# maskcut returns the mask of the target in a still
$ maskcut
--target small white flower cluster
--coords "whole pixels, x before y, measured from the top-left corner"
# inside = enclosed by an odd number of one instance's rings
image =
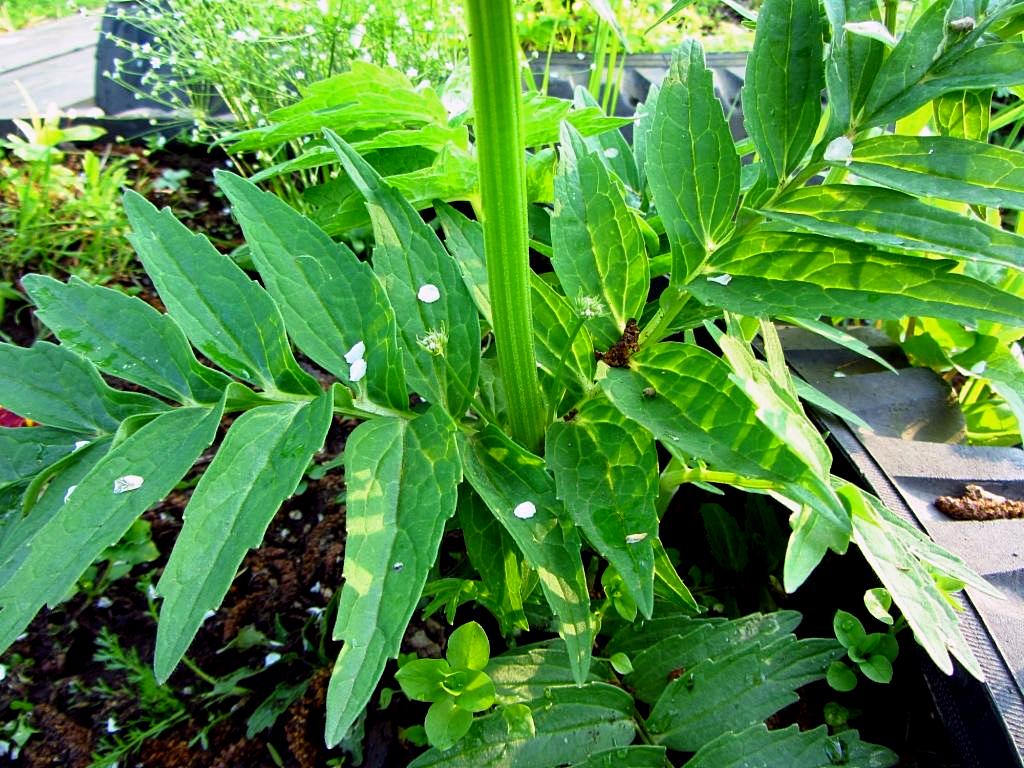
[[[582,295],[577,299],[576,306],[577,315],[584,319],[592,319],[603,316],[607,313],[607,307],[598,297],[586,295]]]

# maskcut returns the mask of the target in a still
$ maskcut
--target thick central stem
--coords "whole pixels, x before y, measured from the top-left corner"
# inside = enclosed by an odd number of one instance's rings
[[[481,191],[481,210],[494,334],[499,366],[509,406],[509,426],[514,439],[533,451],[542,444],[546,413],[537,373],[530,298],[525,153],[521,113],[521,90],[513,0],[465,0],[468,13],[476,143]]]

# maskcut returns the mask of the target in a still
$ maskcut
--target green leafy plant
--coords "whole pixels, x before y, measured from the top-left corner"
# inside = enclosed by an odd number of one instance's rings
[[[613,659],[633,659],[626,669],[616,669],[597,659],[581,686],[574,678],[571,661],[561,643],[550,642],[518,648],[491,659],[485,670],[494,684],[496,710],[474,720],[465,737],[447,751],[436,745],[410,764],[415,767],[519,764],[535,766],[615,766],[663,768],[682,753],[690,753],[684,768],[734,768],[754,764],[818,768],[825,765],[894,766],[897,756],[885,748],[861,741],[858,732],[844,728],[830,735],[824,726],[800,732],[796,725],[768,730],[763,721],[798,699],[797,689],[822,680],[830,663],[844,650],[833,639],[798,639],[793,633],[801,618],[796,612],[754,614],[733,620],[692,618],[675,612],[659,603],[654,620],[620,629],[604,645],[603,651]]]
[[[849,660],[870,680],[877,683],[889,683],[892,679],[894,662],[899,650],[894,631],[868,633],[858,618],[852,614],[841,610],[836,612],[834,619],[834,629],[836,638],[845,649]],[[857,679],[854,669],[842,661],[836,660],[829,667],[827,677],[829,684],[837,691],[844,692],[852,690],[856,687]]]
[[[425,732],[430,744],[440,750],[449,749],[468,732],[473,723],[473,714],[489,709],[495,702],[495,687],[485,671],[490,655],[489,641],[482,627],[474,621],[459,627],[449,637],[445,659],[414,659],[402,665],[395,677],[405,695],[411,699],[431,703],[425,722]]]
[[[169,678],[208,612],[219,606],[247,550],[259,543],[276,510],[302,480],[336,413],[359,421],[344,447],[347,541],[334,638],[341,641],[327,696],[327,742],[338,744],[365,708],[419,603],[448,525],[462,528],[467,553],[502,627],[550,626],[558,632],[568,678],[581,686],[590,679],[596,630],[584,557],[609,562],[640,616],[653,617],[656,593],[693,613],[698,606],[667,555],[658,530],[680,485],[725,486],[773,497],[791,513],[783,586],[795,591],[827,553],[858,545],[925,650],[942,670],[981,671],[959,630],[950,590],[988,584],[865,491],[831,474],[831,455],[798,398],[831,408],[827,398],[790,378],[773,318],[820,329],[819,316],[899,317],[914,315],[1011,324],[1024,314],[1024,298],[967,269],[983,262],[1015,275],[1024,264],[1018,238],[976,216],[926,203],[919,196],[965,200],[975,206],[1024,206],[1023,154],[965,139],[889,134],[883,127],[948,91],[991,87],[1021,76],[995,65],[1024,51],[1010,36],[1024,2],[975,9],[973,30],[960,30],[961,3],[935,2],[892,48],[846,29],[879,13],[872,3],[828,3],[829,56],[816,0],[765,0],[743,96],[753,162],[742,167],[698,43],[683,44],[660,90],[637,120],[633,149],[614,133],[590,134],[563,121],[551,208],[530,208],[513,5],[469,0],[479,222],[439,203],[434,228],[352,145],[328,130],[324,141],[367,206],[374,247],[364,260],[278,198],[227,172],[217,179],[246,235],[259,284],[199,236],[134,193],[125,197],[135,247],[166,308],[166,313],[109,289],[33,275],[22,283],[60,344],[0,345],[0,403],[45,426],[0,432],[2,490],[10,501],[0,540],[0,646],[8,646],[44,604],[59,601],[82,572],[150,506],[165,496],[213,442],[225,413],[235,417],[196,487],[158,589],[162,600],[154,663],[157,680]],[[624,739],[633,733],[632,697],[612,685],[594,692],[565,687],[529,716],[579,722],[568,710],[594,713]],[[781,737],[763,727],[760,708],[739,742],[700,759],[717,766]],[[650,727],[699,751],[682,706],[655,704]],[[526,710],[516,706],[488,721],[486,743],[531,731]],[[336,382],[326,389],[295,359],[292,343]],[[549,258],[551,269],[530,270],[530,243]],[[110,388],[100,370],[154,394]],[[794,745],[820,738],[791,729]],[[750,347],[755,333],[763,339],[763,360]],[[822,114],[821,85],[828,89],[830,112]]]

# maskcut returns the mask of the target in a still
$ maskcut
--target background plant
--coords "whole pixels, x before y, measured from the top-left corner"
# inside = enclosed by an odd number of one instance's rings
[[[371,257],[363,261],[281,200],[231,173],[217,176],[246,235],[260,284],[173,218],[131,193],[125,198],[135,246],[168,312],[103,288],[33,276],[24,285],[61,345],[0,346],[0,402],[46,426],[4,432],[4,491],[14,500],[0,540],[0,645],[9,645],[43,604],[58,602],[76,578],[152,504],[167,494],[213,441],[225,413],[237,414],[189,502],[185,523],[157,588],[162,601],[155,659],[157,679],[170,676],[208,612],[220,604],[247,549],[258,544],[273,514],[299,483],[336,413],[360,420],[345,449],[347,539],[345,577],[332,636],[342,642],[328,690],[327,742],[339,742],[369,700],[419,601],[450,517],[466,532],[467,552],[504,627],[530,626],[524,596],[540,588],[575,683],[588,681],[596,632],[583,553],[593,551],[615,569],[642,617],[655,616],[655,584],[693,611],[698,607],[666,554],[658,530],[680,485],[727,486],[772,497],[791,512],[783,585],[795,591],[827,553],[858,545],[926,651],[941,669],[981,672],[958,629],[952,590],[986,584],[871,495],[830,473],[831,456],[797,398],[831,407],[827,398],[790,378],[772,318],[789,318],[816,329],[819,316],[934,316],[966,323],[1014,323],[1024,312],[1024,298],[967,270],[981,261],[1015,275],[1023,265],[1018,238],[969,213],[932,206],[918,197],[948,197],[979,206],[1024,206],[1021,153],[966,139],[887,134],[882,127],[949,91],[1014,83],[1024,67],[1001,67],[1023,55],[1012,24],[1024,3],[975,8],[974,28],[960,30],[961,3],[935,2],[888,53],[875,38],[843,33],[847,19],[873,21],[880,8],[830,5],[828,58],[816,0],[768,0],[761,9],[744,92],[744,112],[755,156],[744,172],[698,43],[680,47],[668,78],[637,121],[634,149],[613,132],[589,135],[563,122],[552,208],[529,209],[512,7],[471,2],[480,223],[438,204],[436,230],[349,144],[328,130],[324,139],[367,204],[374,239]],[[337,381],[327,391],[296,361],[291,342]],[[522,708],[494,721],[503,740],[530,727]],[[759,727],[730,748],[744,752],[782,737]],[[650,727],[673,734],[685,713],[670,706]],[[100,369],[154,393],[115,391],[99,377]],[[530,270],[529,242],[551,261]],[[763,337],[764,361],[749,346],[755,333]],[[821,113],[821,84],[829,90],[830,113]],[[610,709],[633,706],[621,690]],[[631,739],[634,726],[624,722],[615,731]],[[568,688],[562,704],[584,703]],[[803,186],[821,172],[828,183]]]

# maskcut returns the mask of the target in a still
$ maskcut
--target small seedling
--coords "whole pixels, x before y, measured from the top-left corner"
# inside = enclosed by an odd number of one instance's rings
[[[864,676],[874,682],[885,684],[891,682],[893,674],[892,664],[899,652],[894,629],[884,633],[868,633],[857,616],[841,610],[836,612],[833,624],[836,637],[846,650],[848,659],[856,665]],[[841,692],[853,691],[857,684],[857,676],[854,668],[842,661],[837,660],[830,665],[827,674],[827,680],[832,688]]]

